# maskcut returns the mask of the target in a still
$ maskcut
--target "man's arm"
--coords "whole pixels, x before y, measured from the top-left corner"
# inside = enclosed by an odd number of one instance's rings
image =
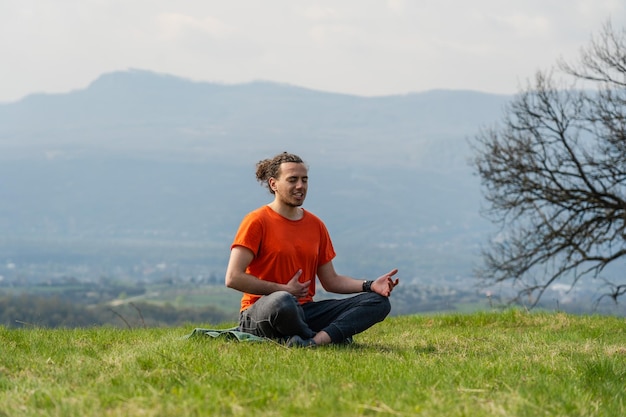
[[[347,276],[338,274],[335,270],[332,261],[318,267],[317,274],[321,284],[326,291],[341,294],[348,294],[360,292],[362,291],[362,286],[363,280],[357,280]]]
[[[225,286],[239,291],[257,295],[267,295],[277,291],[287,291],[297,297],[303,297],[307,293],[310,281],[302,283],[297,280],[303,272],[298,270],[287,284],[281,284],[270,281],[262,280],[252,275],[246,273],[246,269],[254,257],[253,252],[249,249],[242,246],[234,246],[231,252],[225,278]]]
[[[317,275],[324,289],[327,291],[340,294],[346,294],[362,292],[363,288],[363,280],[361,280],[338,274],[335,270],[332,261],[318,267]],[[388,273],[379,277],[372,283],[371,288],[372,291],[384,296],[389,296],[394,287],[399,284],[399,279],[393,280],[391,277],[395,275],[399,270],[393,269]]]

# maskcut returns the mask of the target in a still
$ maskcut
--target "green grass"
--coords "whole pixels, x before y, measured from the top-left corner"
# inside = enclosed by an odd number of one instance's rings
[[[120,330],[108,328],[74,329],[0,329],[0,416],[325,416],[626,416],[626,321],[617,317],[575,316],[559,313],[534,313],[512,310],[503,312],[392,317],[355,338],[355,345],[304,349],[287,349],[275,343],[251,343],[209,338],[181,339],[195,327],[210,327],[202,325],[181,328]]]

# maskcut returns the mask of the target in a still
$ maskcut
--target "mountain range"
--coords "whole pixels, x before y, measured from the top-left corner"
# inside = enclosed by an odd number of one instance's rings
[[[469,163],[472,156],[469,144],[481,128],[497,123],[511,97],[470,91],[432,91],[380,97],[364,97],[318,91],[273,82],[256,82],[234,85],[199,82],[137,69],[103,74],[86,88],[61,94],[33,94],[15,102],[0,104],[0,276],[8,276],[29,265],[31,274],[22,269],[22,276],[42,278],[46,270],[58,274],[93,273],[92,266],[110,274],[121,269],[130,276],[138,265],[164,265],[180,274],[223,274],[232,236],[244,214],[271,200],[271,195],[254,180],[255,163],[283,151],[299,154],[309,166],[309,191],[305,207],[325,220],[338,253],[335,263],[340,271],[357,276],[377,276],[397,266],[405,278],[426,280],[469,279],[479,251],[494,229],[481,216],[481,186]]]

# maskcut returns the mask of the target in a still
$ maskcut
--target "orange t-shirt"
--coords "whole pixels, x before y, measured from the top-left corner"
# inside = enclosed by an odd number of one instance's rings
[[[328,232],[323,222],[317,217],[308,211],[304,211],[302,219],[294,221],[283,217],[267,206],[263,206],[247,214],[242,221],[231,247],[242,246],[251,250],[255,256],[245,271],[260,279],[285,284],[301,269],[300,282],[311,281],[307,297],[299,300],[301,304],[312,301],[315,291],[315,280],[318,267],[331,261],[336,255]],[[244,293],[241,302],[241,311],[246,309],[259,299],[259,295]]]

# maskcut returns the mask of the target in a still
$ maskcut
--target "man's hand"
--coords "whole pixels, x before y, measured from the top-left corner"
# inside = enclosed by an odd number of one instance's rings
[[[392,278],[398,271],[398,269],[394,269],[386,274],[381,276],[374,281],[371,286],[372,291],[387,297],[391,295],[393,288],[399,284],[399,278],[393,279]]]
[[[286,285],[289,293],[293,295],[297,298],[303,298],[308,295],[309,287],[311,282],[310,280],[305,282],[299,282],[299,279],[302,274],[302,270],[298,270],[296,273]]]

